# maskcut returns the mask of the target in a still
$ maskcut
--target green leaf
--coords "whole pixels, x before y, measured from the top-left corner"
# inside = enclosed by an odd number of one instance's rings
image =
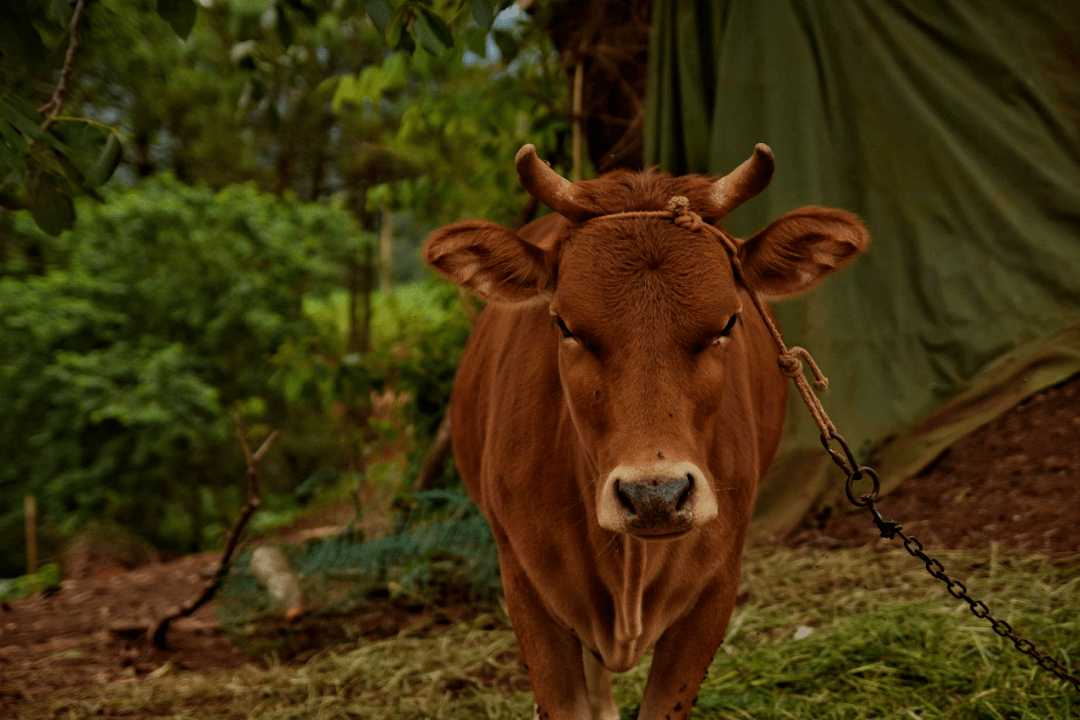
[[[0,120],[5,120],[30,139],[37,141],[45,139],[45,133],[40,129],[39,125],[44,119],[28,102],[17,96],[10,95],[0,101]]]
[[[0,179],[7,178],[10,173],[17,171],[20,175],[25,169],[25,165],[20,153],[16,153],[7,143],[0,142]]]
[[[157,7],[158,14],[170,24],[176,34],[182,39],[186,39],[190,33],[195,23],[197,12],[197,7],[194,0],[158,0]]]
[[[372,21],[379,33],[385,35],[394,10],[389,0],[365,0],[365,4],[368,15]]]
[[[383,64],[381,72],[381,88],[382,92],[398,90],[405,87],[408,81],[408,57],[402,52],[395,52],[388,56]]]
[[[40,171],[29,188],[28,203],[35,221],[42,230],[48,234],[55,236],[73,227],[75,220],[75,210],[69,193],[71,188],[64,179],[45,171]]]
[[[466,47],[481,57],[486,57],[487,53],[487,39],[488,31],[474,26],[470,26],[459,33],[464,40]]]
[[[359,75],[357,84],[354,90],[355,94],[354,103],[358,105],[362,105],[365,99],[370,98],[373,103],[378,103],[382,93],[383,79],[381,69],[373,65],[369,65],[362,70]]]
[[[473,16],[476,22],[482,29],[487,30],[491,27],[495,17],[495,10],[494,6],[490,0],[472,0],[472,6]]]
[[[76,166],[69,155],[64,152],[54,151],[53,156],[63,173],[72,186],[79,187],[83,184],[83,174],[80,168]]]
[[[122,157],[122,145],[116,132],[110,134],[95,163],[86,171],[82,187],[86,190],[96,189],[110,178],[119,164]]]
[[[71,160],[85,171],[96,159],[101,149],[112,132],[107,129],[90,123],[60,119],[50,127],[50,133],[55,135],[54,147],[65,154],[72,155]]]
[[[520,49],[517,40],[509,32],[501,31],[496,31],[493,33],[495,42],[499,49],[502,56],[502,62],[508,64],[513,61],[516,57]]]
[[[260,16],[264,14],[267,10],[271,9],[271,0],[227,0],[225,4],[233,15],[247,18]]]
[[[277,33],[284,47],[289,48],[294,42],[294,30],[283,5],[279,4],[276,7],[277,20],[276,25]]]
[[[0,119],[0,145],[5,146],[18,155],[26,155],[29,151],[29,144],[25,136],[11,124]]]
[[[421,45],[433,55],[440,56],[453,46],[453,35],[448,26],[442,18],[422,6],[416,21],[413,26],[413,32]]]
[[[112,153],[119,153],[119,147],[108,147],[113,134],[109,129],[94,124],[65,119],[60,119],[50,127],[49,138],[49,145],[53,148],[56,159],[73,185],[89,192],[107,180],[115,166],[107,164],[112,161]]]
[[[408,8],[404,6],[396,11],[390,19],[386,27],[385,34],[385,38],[388,45],[392,48],[396,48],[402,36],[405,23],[408,12]]]
[[[355,87],[357,82],[356,78],[351,74],[334,78],[333,93],[331,104],[332,112],[336,114],[341,112],[342,105],[346,102],[354,102]]]
[[[336,91],[339,81],[339,76],[330,76],[318,83],[311,93],[310,97],[313,103],[320,105],[324,104],[327,100],[332,99]]]

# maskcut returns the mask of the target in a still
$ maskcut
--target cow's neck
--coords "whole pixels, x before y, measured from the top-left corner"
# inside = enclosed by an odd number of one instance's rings
[[[615,611],[614,636],[614,653],[616,657],[610,659],[620,666],[632,658],[636,659],[642,651],[640,644],[645,641],[643,637],[643,599],[646,582],[647,560],[647,547],[644,542],[624,535],[622,539],[622,570],[620,587],[614,589]]]
[[[644,651],[643,645],[650,641],[645,636],[643,605],[645,589],[649,579],[649,561],[663,543],[648,543],[627,535],[620,535],[613,541],[609,532],[599,530],[593,502],[587,501],[583,503],[588,520],[583,527],[591,527],[599,532],[593,533],[594,551],[597,557],[613,558],[614,562],[603,561],[608,569],[606,585],[614,604],[614,624],[610,635],[614,647],[603,648],[604,660],[609,668],[634,666]],[[593,459],[585,450],[576,435],[572,441],[579,451],[576,455],[578,477],[597,477],[599,472]],[[569,432],[576,432],[567,414],[565,427]],[[608,633],[601,629],[596,637],[603,637]]]
[[[640,637],[642,633],[642,600],[644,592],[646,569],[646,545],[641,541],[626,536],[624,543],[623,585],[617,607],[616,622],[616,639],[620,641],[632,640]]]

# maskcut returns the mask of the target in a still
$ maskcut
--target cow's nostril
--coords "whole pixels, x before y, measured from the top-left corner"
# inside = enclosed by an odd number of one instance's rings
[[[694,484],[694,478],[692,474],[688,473],[686,476],[687,484],[684,490],[677,496],[675,507],[677,512],[681,512],[689,500],[690,494]]]
[[[636,509],[632,500],[624,491],[618,478],[614,483],[614,487],[616,495],[620,503],[627,511],[632,516],[636,514]]]

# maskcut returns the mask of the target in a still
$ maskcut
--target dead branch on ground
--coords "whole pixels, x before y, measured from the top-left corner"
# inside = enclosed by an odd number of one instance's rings
[[[219,565],[213,577],[208,581],[200,595],[157,621],[150,632],[151,643],[159,649],[167,649],[166,637],[170,623],[174,620],[189,616],[214,596],[227,570],[243,529],[261,503],[260,487],[258,473],[258,465],[280,433],[277,429],[273,430],[255,453],[251,452],[240,413],[236,412],[234,417],[247,464],[246,476],[247,480],[248,500],[227,535]]]

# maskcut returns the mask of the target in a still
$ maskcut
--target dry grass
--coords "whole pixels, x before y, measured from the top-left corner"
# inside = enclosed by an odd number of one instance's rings
[[[700,693],[694,718],[923,718],[1079,718],[1080,694],[1048,676],[977,620],[916,562],[901,551],[881,552],[868,549],[821,551],[761,547],[748,550],[744,569],[743,600],[733,616],[727,638]],[[382,641],[326,652],[302,666],[251,667],[210,677],[180,672],[88,692],[81,698],[28,709],[22,717],[251,718],[336,720],[340,718],[402,719],[531,718],[532,700],[504,610],[496,609],[471,621],[436,630],[413,630]],[[966,582],[970,592],[1038,644],[1050,650],[1076,674],[1080,648],[1080,560],[1054,563],[1038,556],[994,563],[968,555],[942,555],[947,570]],[[625,718],[633,718],[647,671],[645,665],[616,679],[616,696]]]

